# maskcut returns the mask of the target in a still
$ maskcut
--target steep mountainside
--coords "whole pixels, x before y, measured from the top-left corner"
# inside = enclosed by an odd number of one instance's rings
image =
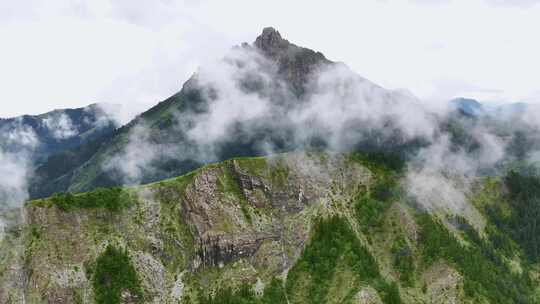
[[[136,183],[146,183],[186,173],[206,163],[228,159],[232,157],[265,155],[272,152],[285,152],[309,147],[319,149],[331,146],[337,150],[354,145],[402,146],[410,143],[402,134],[404,129],[393,125],[392,119],[399,100],[411,98],[386,90],[358,76],[341,64],[331,62],[320,53],[297,46],[284,39],[275,29],[266,28],[253,44],[246,43],[232,49],[226,57],[212,65],[204,67],[185,83],[181,91],[143,114],[118,131],[106,145],[102,146],[86,161],[68,174],[56,177],[47,185],[48,189],[37,189],[37,193],[50,194],[57,192],[76,192],[87,191],[96,187]],[[341,126],[329,126],[311,116],[337,114],[317,108],[332,104],[325,101],[330,93],[340,95],[343,105],[336,105],[335,110],[348,112],[350,117],[341,117]],[[360,106],[373,107],[373,112],[383,118],[372,118],[369,113],[356,112],[361,111]],[[359,97],[366,105],[351,102]],[[373,120],[377,120],[368,128],[364,126]]]
[[[60,195],[30,202],[25,207],[26,224],[10,230],[0,246],[0,303],[538,303],[538,273],[536,263],[539,259],[536,202],[540,193],[526,189],[540,189],[540,180],[513,172],[502,179],[478,179],[467,197],[472,209],[455,214],[445,209],[426,209],[424,203],[407,194],[403,178],[404,164],[393,156],[384,154],[309,154],[293,153],[264,158],[240,158],[206,166],[183,176],[143,186],[127,188],[99,189],[89,193]]]

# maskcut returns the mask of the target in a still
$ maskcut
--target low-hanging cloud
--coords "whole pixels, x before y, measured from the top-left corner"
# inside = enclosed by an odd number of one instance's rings
[[[13,217],[14,211],[21,207],[24,202],[28,199],[28,179],[31,172],[32,159],[31,155],[34,150],[39,144],[38,138],[33,130],[29,127],[23,124],[21,119],[17,119],[10,128],[4,127],[0,136],[3,146],[0,146],[0,239],[3,238],[5,227],[17,221],[18,217]]]
[[[109,161],[105,165],[106,170],[116,169],[122,174],[123,182],[126,184],[135,184],[140,182],[145,168],[149,168],[151,166],[151,162],[157,157],[159,151],[159,147],[153,146],[149,141],[149,133],[147,129],[141,126],[139,126],[133,129],[129,137],[129,142],[121,154],[117,154]]]
[[[224,59],[200,68],[183,89],[197,93],[196,99],[184,99],[184,108],[172,113],[170,133],[181,134],[176,141],[155,141],[160,133],[156,128],[142,124],[132,130],[128,144],[115,157],[105,169],[118,168],[130,183],[142,182],[144,174],[159,174],[160,167],[155,162],[170,160],[193,161],[199,164],[216,161],[236,155],[226,153],[235,146],[251,149],[249,153],[266,155],[286,151],[321,149],[333,152],[345,152],[365,147],[379,151],[388,151],[396,147],[411,145],[416,147],[405,156],[409,164],[402,182],[409,196],[426,210],[444,210],[454,213],[471,215],[471,206],[466,202],[471,186],[478,176],[498,170],[505,162],[515,158],[510,148],[519,124],[533,128],[537,116],[534,112],[521,113],[514,126],[501,130],[499,117],[474,118],[459,116],[455,109],[447,107],[432,107],[407,92],[387,90],[356,74],[343,64],[321,65],[305,84],[306,91],[299,96],[282,76],[277,65],[252,47],[244,45],[233,49]]]
[[[268,154],[281,151],[310,149],[322,142],[322,148],[339,152],[353,149],[358,143],[369,139],[377,134],[382,142],[393,136],[405,142],[414,138],[431,138],[436,130],[435,115],[424,107],[420,101],[410,94],[384,89],[359,76],[342,64],[323,66],[306,83],[307,92],[299,96],[283,78],[276,63],[263,56],[255,48],[246,45],[232,49],[224,59],[202,67],[184,87],[184,91],[195,90],[201,100],[189,100],[182,111],[173,112],[171,133],[184,134],[179,142],[155,143],[159,133],[156,129],[141,123],[130,131],[129,142],[112,160],[105,165],[105,170],[118,169],[131,181],[140,180],[143,169],[151,170],[155,160],[173,159],[188,160],[204,163],[222,159],[223,147],[232,141],[251,146],[253,153]]]
[[[64,113],[54,113],[48,116],[47,118],[43,119],[43,125],[48,129],[50,134],[56,139],[60,140],[69,138],[74,136],[78,134],[78,130],[76,126],[74,126],[69,116]]]

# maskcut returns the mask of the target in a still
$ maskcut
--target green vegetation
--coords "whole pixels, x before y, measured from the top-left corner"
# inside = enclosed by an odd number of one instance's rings
[[[91,192],[79,194],[66,193],[64,194],[54,194],[47,202],[55,206],[64,211],[67,211],[73,208],[83,208],[87,209],[96,208],[102,208],[114,212],[119,211],[132,205],[136,200],[136,196],[128,191],[121,188],[99,188]],[[37,204],[39,205],[39,202],[45,202],[40,200]]]
[[[512,214],[512,210],[507,199],[507,194],[503,193],[504,186],[502,180],[489,177],[483,180],[476,192],[476,194],[471,200],[475,207],[484,212],[488,220],[484,229],[489,240],[493,245],[494,249],[506,256],[512,258],[522,252],[518,245],[512,238],[509,229],[505,226]]]
[[[428,267],[443,260],[462,275],[465,295],[473,302],[508,303],[535,303],[534,293],[538,291],[533,274],[534,264],[540,261],[540,228],[536,225],[540,214],[540,177],[510,171],[504,179],[487,178],[472,199],[474,205],[486,215],[488,219],[481,236],[462,216],[440,220],[432,214],[416,214],[416,223],[419,230],[418,242],[411,241],[403,235],[410,231],[398,225],[403,221],[401,210],[397,209],[387,212],[393,203],[403,199],[398,179],[403,175],[404,164],[400,158],[392,154],[376,153],[363,154],[353,153],[346,160],[360,163],[372,172],[369,183],[360,185],[358,191],[348,203],[335,209],[340,214],[317,220],[298,260],[289,271],[286,284],[275,278],[267,283],[263,295],[257,295],[253,287],[254,275],[215,269],[212,275],[202,274],[185,283],[188,291],[182,303],[212,304],[327,303],[351,303],[363,286],[373,287],[384,303],[401,304],[400,286],[415,296],[417,291],[427,295],[430,283],[419,279]],[[189,174],[148,185],[160,205],[158,240],[163,242],[159,258],[168,274],[176,274],[187,269],[196,249],[194,237],[182,213],[184,193],[200,170]],[[88,279],[92,282],[97,303],[120,303],[122,294],[129,292],[132,302],[143,302],[145,297],[127,251],[108,246],[103,254],[95,260],[84,264]],[[49,199],[31,202],[36,205],[55,206],[65,211],[81,208],[99,208],[117,212],[137,202],[134,190],[111,188],[80,194],[58,194]],[[231,161],[205,167],[219,173],[217,184],[221,201],[240,210],[248,223],[256,210],[250,206]],[[233,161],[250,174],[261,176],[272,184],[271,188],[288,187],[289,170],[282,158],[270,163],[264,158],[242,158]],[[50,233],[39,226],[31,226],[28,231],[30,249],[46,244]],[[146,219],[145,208],[131,208],[125,215],[126,223],[140,225]],[[138,235],[126,245],[134,249],[148,248],[148,243]],[[99,231],[99,237],[116,233],[113,225],[91,226]],[[396,277],[399,281],[387,281],[380,273],[378,264],[372,252],[384,263],[385,274]],[[215,222],[220,231],[229,232],[232,224]],[[54,244],[60,258],[62,253],[75,251]],[[358,231],[367,238],[370,250],[358,237]],[[269,272],[261,272],[256,274],[266,279]],[[216,285],[222,287],[214,292]],[[325,157],[315,154],[310,157]]]
[[[283,304],[287,303],[285,292],[282,281],[275,278],[265,287],[262,298],[258,298],[252,288],[247,284],[243,284],[238,290],[234,291],[230,288],[218,290],[214,296],[200,297],[199,302],[201,304]]]
[[[241,210],[248,223],[252,224],[252,219],[248,207],[248,203],[244,193],[241,188],[230,167],[230,161],[228,161],[223,169],[223,173],[218,179],[218,188],[222,193],[227,194],[231,194],[239,202]]]
[[[378,229],[382,228],[385,212],[390,208],[394,201],[398,200],[401,194],[398,180],[404,169],[405,164],[402,158],[395,154],[379,152],[366,154],[354,153],[349,158],[360,163],[370,169],[375,175],[375,179],[373,184],[366,193],[362,192],[357,195],[354,202],[354,212],[356,221],[370,242],[374,229]],[[406,286],[410,286],[414,285],[414,281],[415,265],[411,249],[404,238],[401,235],[393,244],[391,250],[393,267],[399,272],[399,279]],[[399,303],[399,291],[396,283],[392,284],[379,284],[379,293],[382,293],[386,303]]]
[[[514,171],[510,171],[503,180],[508,189],[507,200],[510,208],[510,212],[503,210],[504,206],[496,205],[492,205],[487,208],[487,213],[498,229],[509,234],[513,240],[521,246],[528,260],[532,263],[538,262],[540,258],[540,219],[540,177],[530,174],[525,174]],[[504,235],[493,235],[500,240],[496,240],[506,252],[511,248],[511,244],[505,239]]]
[[[385,173],[389,172],[402,173],[404,169],[406,164],[404,159],[398,154],[389,152],[370,152],[364,153],[360,152],[356,152],[348,155],[349,161],[357,162],[365,166],[373,172],[376,173]]]
[[[243,284],[238,291],[234,291],[230,288],[222,289],[218,290],[214,296],[203,297],[199,299],[199,304],[251,304],[260,303],[252,290],[249,285]]]
[[[399,278],[402,283],[406,286],[414,286],[414,278],[415,266],[411,248],[409,246],[406,241],[403,237],[399,237],[394,243],[391,249],[393,260],[393,265],[395,269],[399,272]]]
[[[339,217],[335,216],[328,219],[321,220],[315,225],[313,235],[309,244],[305,247],[301,257],[289,272],[286,286],[287,294],[291,295],[301,289],[306,303],[327,303],[330,289],[335,281],[335,277],[347,272],[353,273],[353,279],[358,282],[373,283],[374,287],[378,289],[385,303],[400,303],[398,287],[385,283],[380,276],[377,262],[360,242],[346,221]],[[358,290],[348,290],[349,298]]]
[[[375,179],[372,186],[366,192],[362,192],[357,195],[354,202],[354,207],[356,220],[365,233],[371,228],[380,227],[382,223],[382,217],[384,213],[400,195],[400,191],[398,183],[399,173],[403,167],[397,163],[387,167],[383,162],[384,156],[372,157],[370,158],[362,158],[362,161],[375,159],[376,161],[370,161],[370,165],[366,165],[376,172]],[[358,154],[354,154],[358,158]]]
[[[226,288],[218,290],[214,295],[199,296],[198,304],[244,304],[319,303],[338,302],[333,294],[338,288],[342,302],[348,303],[353,300],[354,296],[364,284],[368,284],[375,288],[385,304],[400,304],[401,300],[398,285],[394,283],[388,283],[380,275],[377,262],[360,242],[346,221],[342,218],[336,216],[320,220],[315,225],[313,235],[298,261],[289,272],[285,288],[280,280],[274,278],[265,288],[263,296],[258,298],[249,284],[243,284],[238,288]],[[346,281],[349,277],[342,277],[345,273],[352,275],[351,281]],[[200,294],[205,294],[201,289]]]
[[[445,260],[454,265],[464,278],[464,287],[466,295],[473,298],[477,296],[484,297],[493,303],[535,303],[531,296],[532,285],[528,273],[518,274],[513,273],[507,264],[496,251],[490,243],[480,238],[474,229],[463,220],[459,220],[459,226],[469,244],[463,245],[447,230],[443,224],[428,214],[422,214],[418,216],[417,221],[421,229],[421,248],[423,263],[429,265],[438,260]]]
[[[259,176],[263,176],[268,168],[267,159],[264,157],[240,157],[235,159],[235,160],[241,168],[247,170],[248,173],[254,175]]]
[[[49,156],[44,163],[37,167],[30,182],[31,184],[29,188],[30,193],[30,197],[47,197],[58,191],[65,191],[66,183],[57,181],[60,179],[67,182],[66,176],[70,176],[69,172],[80,166],[91,158],[99,149],[104,141],[108,140],[114,133],[111,131],[114,129],[108,127],[90,135],[91,139],[73,148],[69,148]]]
[[[262,299],[262,303],[267,304],[283,304],[287,303],[286,295],[285,290],[283,286],[283,282],[281,280],[275,278],[265,287],[264,294]]]
[[[163,252],[160,256],[161,261],[166,268],[172,272],[177,272],[186,267],[188,263],[188,259],[195,253],[195,247],[193,234],[182,215],[181,207],[179,203],[183,197],[185,189],[194,176],[190,174],[167,182],[162,184],[156,188],[154,193],[161,204],[160,224],[161,230],[160,237],[163,241]],[[137,218],[137,221],[142,222],[142,219]]]
[[[270,179],[273,185],[274,185],[280,188],[284,188],[287,186],[289,175],[289,169],[282,159],[276,159],[272,165],[270,173]]]
[[[361,193],[356,199],[355,207],[360,224],[369,226],[374,224],[378,221],[379,215],[391,205],[392,201],[399,197],[399,191],[398,180],[404,169],[405,163],[403,159],[398,155],[390,153],[379,152],[367,153],[357,153],[348,154],[349,161],[358,162],[374,173],[374,182],[367,193]]]
[[[93,285],[96,303],[101,304],[115,304],[120,303],[122,292],[128,291],[135,302],[141,302],[142,298],[142,292],[137,274],[130,261],[127,251],[115,248],[109,244],[104,252],[96,261],[95,271],[93,275]]]
[[[384,304],[400,304],[402,303],[399,291],[399,288],[396,282],[388,283],[386,282],[381,279],[378,279],[378,280],[374,282],[376,290],[377,290]]]
[[[181,176],[161,181],[151,184],[151,185],[158,193],[158,199],[168,200],[168,198],[161,196],[173,192],[178,195],[184,193],[186,188],[193,180],[196,177],[200,170],[196,170]]]
[[[356,219],[361,228],[365,232],[372,228],[381,227],[382,221],[382,216],[385,211],[390,207],[391,203],[384,201],[379,201],[371,198],[367,196],[360,196],[356,201],[354,206],[355,210]]]

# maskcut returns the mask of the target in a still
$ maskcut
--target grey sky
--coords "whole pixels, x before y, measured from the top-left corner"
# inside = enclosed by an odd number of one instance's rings
[[[495,0],[336,1],[332,2],[307,0],[293,1],[188,1],[162,0],[158,1],[117,0],[69,1],[22,0],[18,1],[0,1],[0,36],[2,43],[0,50],[0,118],[26,113],[35,114],[56,108],[80,106],[95,102],[127,103],[132,110],[142,110],[173,94],[197,67],[207,61],[221,56],[232,45],[254,40],[264,26],[274,26],[290,41],[323,52],[329,59],[343,61],[364,77],[389,88],[405,88],[421,98],[438,101],[457,96],[467,96],[499,102],[518,101],[539,102],[540,98],[538,83],[540,76],[540,44],[534,31],[540,27],[540,5],[534,0],[509,1]]]

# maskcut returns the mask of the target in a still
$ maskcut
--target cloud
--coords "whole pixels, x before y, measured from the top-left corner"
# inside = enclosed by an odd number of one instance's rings
[[[4,230],[7,225],[17,222],[19,213],[14,211],[21,207],[24,202],[28,199],[28,179],[31,173],[32,159],[32,153],[39,144],[39,140],[33,130],[22,123],[22,119],[18,119],[10,128],[4,127],[0,133],[0,141],[3,145],[0,145],[0,239],[3,238]]]
[[[28,198],[28,175],[30,171],[30,165],[27,157],[20,154],[5,152],[0,149],[0,242],[4,237],[6,226],[17,223],[20,219],[18,210]]]
[[[283,78],[276,63],[263,56],[254,48],[247,46],[234,48],[221,60],[202,66],[184,88],[183,96],[190,95],[190,91],[196,92],[201,100],[191,97],[182,107],[182,111],[172,112],[168,134],[162,135],[158,127],[140,124],[130,132],[128,144],[115,155],[112,161],[104,165],[105,170],[118,169],[130,183],[140,181],[143,175],[153,176],[159,169],[158,163],[169,160],[207,163],[233,156],[236,146],[243,146],[241,153],[270,154],[274,152],[323,148],[332,151],[349,151],[362,142],[372,141],[375,136],[380,143],[370,143],[376,145],[394,141],[405,143],[416,138],[431,138],[436,130],[437,124],[432,113],[417,99],[408,92],[386,90],[357,75],[343,64],[322,68],[306,83],[307,93],[298,97],[291,86]],[[154,140],[173,134],[173,139]]]
[[[0,82],[5,84],[0,99],[10,101],[0,116],[46,112],[51,109],[85,105],[92,102],[110,102],[146,108],[174,94],[201,64],[219,56],[232,44],[253,39],[263,26],[270,25],[277,27],[293,41],[324,52],[333,58],[345,61],[356,71],[368,78],[389,88],[408,88],[423,99],[441,99],[454,93],[469,92],[468,86],[488,90],[500,90],[496,98],[505,101],[529,98],[531,102],[539,102],[535,92],[539,68],[535,59],[540,49],[531,31],[538,26],[538,7],[532,0],[512,1],[459,0],[455,1],[419,1],[423,3],[439,3],[444,5],[423,5],[415,1],[367,1],[342,3],[338,6],[311,1],[259,3],[235,0],[227,3],[218,1],[129,1],[108,0],[90,1],[53,1],[34,0],[3,2],[0,8],[0,33],[5,44],[0,53]],[[437,81],[442,78],[462,81],[465,85],[440,94]],[[296,21],[307,6],[311,13],[305,16],[301,25]],[[228,18],[240,11],[244,18]],[[339,17],[327,22],[329,12]],[[482,16],[482,22],[478,24],[478,16]]]
[[[36,148],[39,143],[39,140],[33,129],[29,126],[25,125],[22,118],[17,118],[12,125],[7,124],[0,129],[0,146],[2,145],[4,146],[0,148],[6,149],[12,151],[16,151],[20,149],[27,150]]]
[[[78,130],[76,126],[74,126],[69,116],[64,113],[57,112],[50,115],[42,121],[44,126],[48,129],[50,134],[56,139],[60,140],[67,139],[74,136],[78,134]]]
[[[540,0],[483,0],[486,4],[490,5],[499,6],[505,6],[510,7],[514,6],[519,7],[524,7],[524,8],[533,6],[540,3]],[[419,4],[424,5],[436,5],[449,4],[453,2],[458,2],[460,1],[446,0],[410,0],[411,3]]]
[[[478,224],[481,217],[475,207],[469,203],[469,197],[473,184],[482,176],[496,172],[504,174],[504,169],[500,170],[500,165],[504,162],[515,157],[507,149],[512,136],[502,136],[497,133],[497,128],[482,120],[477,121],[466,118],[447,117],[445,121],[453,126],[440,129],[431,139],[428,145],[418,150],[410,159],[402,183],[405,193],[424,209],[431,212],[442,212],[464,216],[469,222]],[[455,115],[448,112],[446,115]],[[501,122],[497,121],[496,126]]]
[[[275,77],[276,69],[265,70],[271,63],[256,52],[240,48],[232,49],[226,58],[200,68],[196,75],[197,87],[202,90],[204,97],[208,102],[208,111],[201,114],[191,113],[197,116],[194,122],[194,127],[189,129],[188,136],[201,145],[213,144],[221,138],[226,137],[228,128],[235,123],[242,123],[261,118],[271,111],[271,96],[263,96],[265,92],[248,92],[241,87],[248,78],[253,78],[257,85],[263,88],[271,87]],[[277,94],[277,92],[269,92],[269,94]]]
[[[118,104],[110,103],[100,103],[96,104],[97,108],[101,111],[103,115],[98,116],[98,120],[94,123],[98,126],[101,125],[108,125],[112,120],[117,127],[121,127],[129,122],[146,109],[146,105],[139,104],[129,105]]]
[[[467,198],[465,194],[469,191],[468,182],[459,183],[459,178],[446,176],[439,170],[432,168],[424,168],[422,169],[415,169],[409,170],[403,181],[403,187],[409,195],[415,198],[416,202],[425,209],[429,211],[438,211],[449,212],[453,214],[463,214],[468,207]]]
[[[0,150],[0,202],[2,202],[2,208],[8,208],[18,206],[28,198],[27,187],[27,179],[30,167],[29,159],[27,155],[22,155],[19,153],[11,153]]]
[[[151,163],[157,156],[160,149],[150,143],[150,138],[148,129],[142,126],[136,126],[131,132],[129,136],[128,143],[122,151],[114,156],[114,157],[104,164],[105,171],[118,170],[121,174],[124,184],[136,184],[141,181],[144,171],[148,169],[151,165]]]
[[[301,124],[297,130],[309,130],[309,124],[317,124],[330,131],[333,144],[337,150],[342,150],[350,143],[355,143],[351,139],[359,136],[367,130],[387,132],[384,136],[390,137],[397,129],[406,140],[416,137],[431,137],[436,126],[431,114],[414,96],[401,91],[391,91],[383,88],[359,76],[343,64],[338,64],[323,71],[317,76],[314,82],[314,91],[306,105],[294,110],[292,120],[300,119]]]
[[[514,6],[526,8],[539,4],[540,2],[539,0],[486,0],[487,3],[491,5],[500,6]]]

